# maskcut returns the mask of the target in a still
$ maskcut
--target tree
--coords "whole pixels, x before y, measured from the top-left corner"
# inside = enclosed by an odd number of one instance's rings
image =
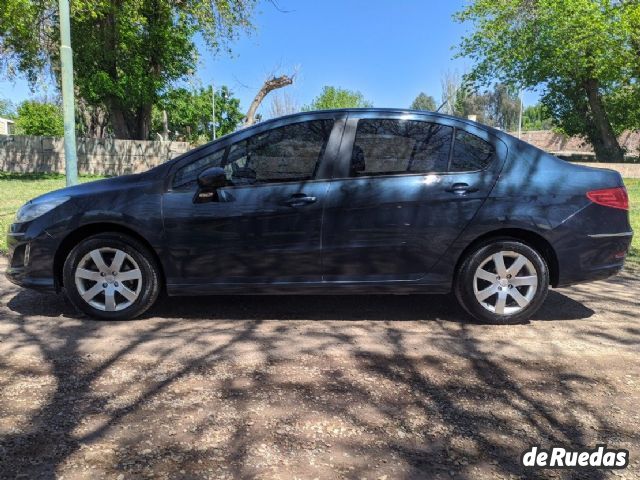
[[[487,92],[488,96],[488,116],[491,120],[491,125],[506,131],[512,131],[518,128],[519,118],[521,105],[520,99],[516,90],[503,83],[499,83],[494,86],[492,91]]]
[[[520,100],[516,91],[505,84],[499,83],[493,85],[491,89],[481,92],[471,84],[455,73],[448,72],[443,75],[441,81],[442,87],[443,109],[446,113],[465,118],[472,115],[476,117],[478,122],[504,130],[515,130],[518,124],[520,104]]]
[[[11,119],[14,119],[15,113],[14,104],[9,100],[0,98],[0,117]]]
[[[16,133],[22,135],[55,136],[59,137],[64,135],[63,115],[60,107],[55,104],[28,100],[21,103],[17,110],[17,116],[15,122]]]
[[[360,108],[373,107],[372,103],[365,99],[363,95],[358,91],[354,91],[331,86],[325,86],[320,95],[313,100],[310,105],[304,106],[302,110],[306,111],[323,110],[343,108]]]
[[[249,28],[255,0],[129,0],[101,1],[77,0],[71,3],[72,39],[75,78],[78,94],[91,106],[106,107],[113,132],[117,138],[148,139],[152,108],[169,84],[194,72],[197,62],[197,52],[193,39],[200,36],[211,50],[218,51],[237,35],[238,30]],[[5,0],[0,11],[0,52],[5,74],[11,75],[18,71],[24,73],[31,82],[37,82],[38,78],[50,71],[57,77],[59,72],[58,36],[56,0],[44,0],[37,2],[22,0]]]
[[[168,90],[161,98],[158,104],[154,106],[152,132],[162,133],[164,129],[163,112],[166,116],[166,125],[171,137],[178,138],[198,144],[204,143],[212,139],[212,88],[199,88],[195,89],[177,88]],[[222,136],[235,131],[244,116],[240,110],[240,102],[226,86],[222,86],[215,94],[216,137]]]
[[[414,110],[431,111],[435,111],[437,108],[436,103],[434,97],[425,94],[425,93],[421,92],[414,100],[411,105],[410,108]]]
[[[526,107],[523,112],[522,125],[524,130],[550,130],[554,125],[549,113],[544,105],[538,102],[538,104]]]
[[[474,115],[478,122],[492,126],[493,124],[490,114],[490,106],[491,97],[489,93],[480,93],[466,85],[462,84],[455,89],[455,93],[453,101],[453,109],[452,114],[464,118]]]
[[[640,127],[640,2],[627,0],[504,0],[475,0],[455,16],[460,21],[471,21],[475,27],[474,31],[463,39],[458,54],[469,57],[474,61],[474,67],[468,78],[477,85],[490,83],[497,79],[509,84],[524,88],[543,87],[542,102],[558,125],[567,134],[584,136],[590,140],[600,161],[623,161],[623,152],[616,137],[623,129]]]

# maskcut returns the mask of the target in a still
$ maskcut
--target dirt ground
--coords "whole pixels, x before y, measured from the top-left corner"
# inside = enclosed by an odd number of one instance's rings
[[[133,322],[98,322],[79,318],[61,297],[22,290],[0,278],[0,478],[128,479],[137,478],[363,479],[640,478],[640,317],[640,275],[627,273],[610,280],[553,291],[542,309],[528,325],[500,327],[474,324],[450,296],[234,297],[165,299],[144,318]],[[599,443],[630,450],[630,467],[625,470],[525,470],[518,464],[521,453],[530,446],[594,446]]]

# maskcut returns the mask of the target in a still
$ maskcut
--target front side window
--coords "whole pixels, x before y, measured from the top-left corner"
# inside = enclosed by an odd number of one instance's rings
[[[263,132],[231,146],[224,165],[228,181],[233,185],[244,185],[287,182],[296,182],[309,180],[313,178],[317,166],[325,150],[333,125],[333,120],[315,120],[288,125]]]
[[[452,127],[424,121],[385,119],[363,119],[358,122],[352,155],[350,173],[351,177],[379,175],[397,175],[415,173],[446,172],[448,167],[453,131]]]
[[[198,175],[204,170],[211,167],[220,166],[226,171],[229,184],[236,186],[270,183],[305,181],[313,178],[317,165],[324,153],[333,125],[333,120],[316,120],[292,124],[262,132],[228,147],[196,160],[180,168],[174,176],[173,187],[178,188],[190,187],[196,183]]]
[[[478,137],[463,130],[457,129],[455,139],[450,170],[454,172],[476,171],[481,170],[487,167],[493,158],[495,151],[492,145]]]
[[[173,188],[183,188],[195,185],[198,175],[204,170],[211,167],[221,166],[224,158],[225,149],[222,149],[207,155],[184,166],[178,169],[173,179]]]

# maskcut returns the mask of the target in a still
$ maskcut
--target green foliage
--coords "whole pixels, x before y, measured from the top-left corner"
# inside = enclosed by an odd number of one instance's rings
[[[372,103],[365,99],[361,92],[330,86],[325,86],[320,95],[313,100],[311,104],[303,107],[301,111],[308,111],[323,110],[343,108],[358,108],[373,107]]]
[[[197,51],[193,39],[198,35],[214,52],[226,46],[239,30],[250,28],[250,18],[256,0],[192,0],[188,1],[168,0],[77,0],[71,3],[72,40],[76,86],[80,95],[91,106],[106,107],[110,114],[111,125],[116,137],[147,139],[149,131],[152,105],[157,103],[161,94],[172,82],[192,74],[197,64]],[[34,82],[51,71],[57,76],[59,72],[58,31],[56,19],[57,1],[5,0],[0,11],[0,47],[5,73],[11,76],[19,70]]]
[[[494,86],[493,90],[488,93],[489,97],[488,112],[494,126],[506,131],[514,131],[518,126],[521,104],[517,90],[504,83],[499,83]]]
[[[640,179],[625,179],[624,182],[628,192],[630,206],[629,217],[633,232],[640,232]],[[640,236],[634,235],[628,256],[627,257],[627,263],[636,267],[640,267]]]
[[[489,93],[481,93],[474,91],[468,90],[464,88],[460,88],[456,92],[453,110],[452,114],[461,117],[466,118],[471,115],[475,115],[478,122],[492,126],[488,112],[490,99]]]
[[[543,87],[543,103],[558,126],[568,134],[576,134],[588,137],[593,144],[597,154],[620,158],[621,151],[614,136],[625,129],[640,127],[640,9],[640,1],[597,0],[474,0],[455,16],[460,21],[474,23],[474,31],[464,38],[459,49],[459,55],[471,58],[475,65],[468,78],[477,85],[499,80],[522,88]]]
[[[526,107],[523,112],[522,125],[523,130],[527,131],[536,130],[551,130],[554,126],[553,119],[551,118],[549,113],[544,105],[540,103]]]
[[[629,40],[629,33],[621,20],[638,8],[637,3],[605,0],[505,0],[498,2],[491,0],[475,0],[456,16],[458,20],[474,22],[476,30],[462,41],[459,53],[470,56],[476,63],[470,78],[479,81],[498,78],[527,87],[532,87],[544,82],[591,76],[595,76],[605,81],[616,81],[631,75],[630,65],[637,63],[633,53],[624,42]]]
[[[516,90],[505,84],[498,83],[488,90],[482,92],[475,90],[467,84],[453,85],[448,88],[453,91],[453,106],[448,110],[450,114],[465,118],[471,115],[475,115],[478,122],[507,131],[512,131],[518,128],[520,101]]]
[[[167,111],[169,138],[186,140],[198,144],[211,140],[212,134],[212,88],[201,88],[190,90],[183,88],[175,88],[167,91],[154,108],[152,132],[163,134],[163,126],[162,111]],[[223,86],[215,94],[216,138],[235,131],[245,115],[240,111],[240,102],[227,87]]]
[[[414,110],[431,111],[435,111],[437,108],[435,99],[431,96],[424,94],[426,93],[421,92],[414,100],[411,105],[410,108]]]
[[[63,115],[60,107],[54,104],[35,101],[24,101],[19,105],[15,122],[16,133],[22,135],[51,136],[55,136],[59,137],[64,135],[64,130]]]

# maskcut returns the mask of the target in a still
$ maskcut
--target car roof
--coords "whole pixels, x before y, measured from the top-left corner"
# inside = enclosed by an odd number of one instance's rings
[[[299,112],[265,120],[261,122],[263,124],[288,119],[293,119],[297,117],[317,114],[360,113],[385,114],[383,113],[395,114],[418,115],[427,115],[431,117],[453,120],[472,126],[480,127],[501,137],[509,136],[506,132],[484,124],[461,117],[437,112],[436,111],[418,110],[403,108],[365,107],[367,108],[345,108],[337,109],[315,110]]]

